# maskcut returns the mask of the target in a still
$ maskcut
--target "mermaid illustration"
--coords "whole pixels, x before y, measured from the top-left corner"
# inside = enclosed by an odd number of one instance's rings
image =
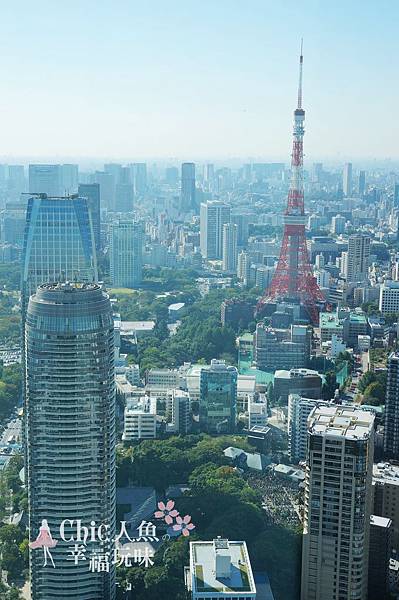
[[[29,543],[30,548],[34,549],[42,547],[44,554],[44,567],[47,566],[47,559],[49,558],[52,564],[53,568],[56,568],[49,548],[53,548],[58,544],[57,540],[53,540],[49,526],[47,520],[43,518],[39,531],[39,533],[35,541]]]

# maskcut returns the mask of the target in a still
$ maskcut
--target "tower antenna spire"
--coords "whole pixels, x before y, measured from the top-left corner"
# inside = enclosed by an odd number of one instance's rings
[[[298,96],[298,104],[297,108],[302,110],[302,82],[303,62],[303,38],[301,38],[300,60],[299,63],[299,75]]]
[[[308,254],[305,226],[307,220],[305,212],[304,201],[303,166],[303,145],[305,112],[302,108],[302,85],[303,45],[301,40],[301,48],[299,70],[298,105],[294,112],[293,143],[291,158],[291,180],[286,209],[284,213],[284,231],[279,260],[271,282],[257,306],[258,314],[264,304],[283,301],[293,302],[306,310],[310,319],[314,324],[318,324],[319,303],[324,303],[324,297],[313,274]]]

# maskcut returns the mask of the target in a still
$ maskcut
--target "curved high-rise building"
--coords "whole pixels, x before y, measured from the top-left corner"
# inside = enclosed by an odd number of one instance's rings
[[[113,317],[109,298],[97,284],[55,283],[41,285],[29,301],[25,327],[27,482],[29,494],[30,526],[30,541],[35,542],[39,535],[39,547],[31,549],[30,563],[32,600],[113,600],[115,596],[115,568],[112,564],[113,556],[112,541],[115,535],[115,405]],[[48,556],[46,567],[40,540],[43,541],[43,522],[48,524],[53,539],[58,543],[49,549],[54,565]],[[91,542],[93,524],[97,528],[102,525],[100,536],[96,534]],[[97,556],[106,565],[100,566],[92,560]],[[72,555],[78,549],[82,550],[82,555]],[[84,541],[86,526],[89,537]],[[81,525],[81,536],[79,541],[79,520]],[[59,528],[64,521],[64,532]]]

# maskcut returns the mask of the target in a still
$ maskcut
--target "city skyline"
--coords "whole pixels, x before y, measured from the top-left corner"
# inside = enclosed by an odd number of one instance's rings
[[[342,2],[253,0],[249,3],[171,0],[55,3],[23,0],[3,8],[0,29],[2,75],[0,161],[0,600],[244,600],[399,600],[399,155],[395,143],[399,127],[395,101],[399,88],[389,64],[399,49],[396,24],[399,6],[391,0]]]
[[[307,113],[307,159],[398,158],[395,142],[395,81],[391,81],[388,57],[397,53],[394,16],[398,9],[390,3],[386,14],[370,2],[319,6],[311,1],[301,3],[300,11],[292,1],[281,6],[253,1],[250,9],[221,2],[214,6],[207,2],[199,9],[192,2],[183,7],[177,2],[166,5],[154,1],[149,8],[120,1],[114,8],[89,2],[82,6],[57,7],[44,0],[34,7],[23,1],[16,7],[3,9],[0,29],[5,50],[2,59],[4,81],[2,139],[0,157],[40,159],[47,157],[73,156],[90,159],[113,157],[118,158],[178,157],[183,160],[197,160],[208,155],[211,147],[213,158],[252,157],[281,160],[289,155],[291,130],[289,117],[295,105],[296,89],[296,62],[301,36],[305,37],[304,106]],[[13,32],[16,19],[20,27],[18,39]],[[45,33],[38,44],[38,31]]]

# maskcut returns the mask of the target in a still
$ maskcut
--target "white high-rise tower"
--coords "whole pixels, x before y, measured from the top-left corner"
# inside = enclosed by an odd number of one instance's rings
[[[374,447],[374,413],[350,407],[332,405],[315,407],[308,420],[308,449],[306,469],[302,565],[302,579],[301,600],[367,600],[369,528],[371,509],[372,474]]]

